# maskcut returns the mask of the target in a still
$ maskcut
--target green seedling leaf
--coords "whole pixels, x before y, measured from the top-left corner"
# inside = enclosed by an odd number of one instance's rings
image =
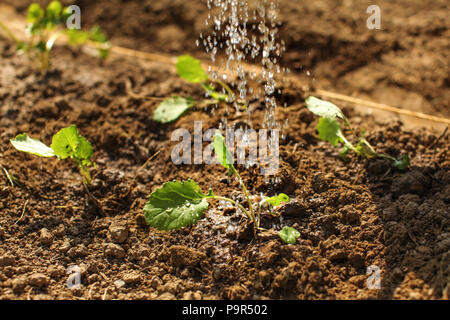
[[[319,134],[319,138],[324,141],[328,141],[331,145],[336,146],[342,141],[342,137],[343,135],[341,130],[341,126],[336,118],[323,117],[319,119],[317,128]]]
[[[209,77],[202,67],[200,61],[188,55],[178,57],[176,65],[176,69],[179,76],[185,80],[192,83],[202,83],[208,81]]]
[[[77,165],[81,173],[84,178],[84,182],[88,184],[91,182],[91,178],[89,170],[92,165],[91,159],[93,155],[92,145],[83,136],[79,135],[76,126],[72,124],[72,126],[62,129],[52,137],[52,143],[50,148],[38,140],[28,137],[27,134],[22,134],[11,140],[11,142],[16,149],[42,157],[50,157],[57,156],[59,160],[65,159],[70,157]]]
[[[58,1],[52,1],[47,7],[46,11],[47,15],[47,16],[50,20],[57,21],[61,18],[61,13],[62,15],[63,8],[60,2]]]
[[[13,139],[9,140],[12,144],[17,150],[35,155],[42,157],[51,157],[55,156],[54,150],[50,148],[39,140],[31,138],[25,133],[18,135]]]
[[[27,22],[33,24],[38,22],[44,17],[45,13],[45,12],[38,3],[34,3],[29,6],[27,14]]]
[[[279,233],[280,238],[286,243],[289,244],[295,244],[298,237],[299,238],[300,236],[300,232],[295,229],[291,227],[284,227]]]
[[[313,96],[311,96],[306,99],[307,108],[316,115],[321,117],[334,118],[338,117],[342,119],[346,119],[344,115],[340,109],[337,106],[330,102],[319,99]]]
[[[232,156],[230,152],[228,150],[225,141],[224,137],[222,135],[219,130],[216,130],[213,143],[212,143],[216,156],[216,158],[221,165],[229,170],[229,175],[231,176],[233,172],[234,168],[232,162]]]
[[[394,161],[394,164],[397,168],[401,170],[405,170],[410,164],[410,159],[408,155],[403,155]]]
[[[279,195],[271,197],[265,199],[266,202],[275,207],[281,205],[281,203],[288,202],[290,201],[290,197],[283,193],[280,193]]]
[[[73,155],[76,151],[81,142],[78,133],[76,125],[72,125],[68,127],[63,129],[53,136],[51,147],[59,159],[65,159]]]
[[[86,43],[89,39],[89,34],[86,32],[75,29],[70,29],[66,31],[66,33],[68,37],[69,43],[73,45],[81,45]]]
[[[91,164],[90,160],[93,155],[93,151],[92,146],[88,140],[79,134],[76,125],[72,125],[68,127],[63,129],[53,136],[51,147],[56,155],[60,159],[73,158],[79,165],[86,166],[90,166]]]
[[[179,229],[186,226],[194,224],[202,217],[204,212],[210,206],[205,198],[213,196],[212,191],[207,194],[203,194],[200,188],[196,182],[191,180],[181,182],[175,181],[166,183],[160,188],[156,190],[150,195],[150,199],[144,207],[145,219],[148,224],[160,230],[166,230]]]
[[[176,120],[185,112],[194,105],[195,101],[191,99],[187,99],[179,96],[174,96],[174,97],[164,100],[157,108],[154,113],[153,120],[162,123],[168,123]]]
[[[108,40],[107,36],[104,34],[100,27],[96,25],[90,30],[89,35],[90,40],[95,41],[93,42],[104,43],[108,41]]]
[[[91,143],[84,137],[80,135],[79,136],[79,144],[74,154],[74,158],[79,159],[82,163],[83,166],[90,166],[91,164],[90,159],[92,158],[93,154],[93,149]]]

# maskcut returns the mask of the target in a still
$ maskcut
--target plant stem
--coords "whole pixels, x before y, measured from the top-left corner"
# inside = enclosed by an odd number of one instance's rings
[[[251,215],[242,205],[231,199],[225,197],[217,196],[212,196],[207,198],[213,199],[226,201],[236,206],[243,212],[244,212],[249,219],[254,220]]]
[[[354,146],[353,145],[353,144],[348,141],[342,133],[341,131],[338,135],[340,139],[341,137],[342,141],[343,139],[344,145],[348,146],[351,150],[358,154],[358,152]]]
[[[219,79],[217,79],[213,81],[215,82],[223,87],[227,92],[230,97],[230,98],[234,99],[235,94],[234,93],[228,85]]]
[[[238,178],[239,180],[244,193],[247,199],[249,207],[251,217],[254,222],[256,227],[259,227],[259,221],[256,221],[256,217],[254,212],[252,203],[250,197],[250,196],[244,183],[240,175],[234,167],[233,165],[232,167],[234,172]]]
[[[388,159],[393,161],[397,161],[397,159],[387,154],[383,153],[377,153],[377,156],[383,158]]]
[[[219,80],[215,80],[215,82],[222,86],[227,92],[230,97],[234,100],[235,96],[235,94],[227,84],[222,81],[218,79]],[[236,100],[237,105],[239,105],[245,110],[247,110],[248,107],[246,102],[241,100]]]

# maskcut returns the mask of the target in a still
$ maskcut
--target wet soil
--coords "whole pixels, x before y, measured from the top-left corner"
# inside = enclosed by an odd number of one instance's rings
[[[369,141],[380,151],[395,155],[409,153],[413,165],[405,172],[399,172],[384,160],[351,159],[348,163],[341,161],[336,150],[319,140],[315,130],[317,121],[304,107],[300,83],[284,83],[282,100],[288,102],[289,108],[277,108],[277,120],[285,125],[280,143],[280,169],[275,181],[266,181],[257,168],[238,167],[252,194],[272,195],[281,191],[290,195],[293,201],[277,210],[278,216],[264,215],[262,225],[271,230],[254,235],[245,228],[246,220],[233,209],[214,202],[198,225],[178,231],[160,232],[145,225],[142,210],[149,194],[167,180],[193,178],[205,191],[210,187],[223,195],[239,199],[237,181],[227,179],[225,170],[218,166],[202,165],[173,165],[170,156],[174,143],[169,140],[175,128],[193,129],[193,122],[203,120],[203,128],[217,128],[224,119],[238,127],[246,126],[247,115],[221,105],[213,111],[193,110],[173,124],[161,125],[150,120],[158,101],[142,99],[135,95],[165,97],[176,94],[200,98],[202,93],[197,86],[187,84],[177,77],[172,66],[117,56],[103,62],[70,48],[56,48],[52,71],[42,75],[32,70],[26,58],[16,56],[10,42],[0,39],[0,164],[17,179],[13,187],[3,171],[0,182],[0,299],[390,299],[447,299],[450,273],[450,136],[421,129],[407,131],[399,121],[364,116],[351,107],[344,110],[356,128],[366,128]],[[25,132],[48,143],[59,128],[76,123],[81,134],[93,143],[97,167],[89,192],[85,189],[75,167],[69,162],[38,158],[15,151],[8,141],[17,134]],[[192,28],[197,4],[185,8],[182,1],[150,1],[145,3],[144,13],[158,17],[153,34],[162,32],[161,21],[168,21],[168,27],[176,27],[183,15],[184,32],[198,33]],[[157,38],[130,26],[141,18],[140,14],[122,25],[124,42],[156,50]],[[136,12],[136,2],[124,2],[114,22],[98,21],[118,41],[122,41],[117,26],[125,12]],[[296,227],[302,233],[296,245],[284,245],[275,232],[286,225]],[[67,289],[67,267],[79,265],[82,285],[79,289]],[[263,101],[253,101],[251,126],[260,129],[264,114]],[[380,289],[368,289],[368,267],[379,268],[381,279]],[[98,18],[104,10],[117,8],[98,1],[86,14]],[[426,96],[427,80],[422,78],[420,90],[412,86],[405,90]],[[189,42],[183,41],[180,48],[157,47],[175,53],[191,49]],[[331,64],[330,55],[315,61],[317,68]],[[337,59],[345,56],[340,40],[336,40]],[[445,92],[446,87],[434,84],[437,92]],[[352,78],[344,71],[338,78]],[[444,113],[449,104],[435,110]],[[330,31],[329,39],[340,39]],[[159,150],[158,156],[142,167]],[[364,40],[348,40],[361,45]],[[357,90],[362,83],[347,88]],[[134,35],[125,32],[136,29]]]

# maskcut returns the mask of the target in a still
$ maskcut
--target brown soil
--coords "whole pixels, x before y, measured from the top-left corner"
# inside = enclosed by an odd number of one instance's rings
[[[161,232],[144,225],[142,209],[150,192],[168,180],[193,178],[205,191],[210,187],[226,196],[237,196],[238,184],[226,178],[226,171],[217,166],[197,165],[174,166],[170,159],[172,131],[177,128],[192,129],[194,120],[203,120],[203,128],[217,128],[224,117],[231,124],[245,126],[247,116],[220,105],[214,114],[195,109],[170,126],[152,122],[151,115],[158,102],[135,98],[126,87],[129,82],[135,94],[164,97],[177,94],[201,98],[201,90],[179,79],[170,65],[115,56],[104,62],[68,48],[56,48],[52,71],[42,75],[31,70],[26,57],[17,57],[10,43],[2,39],[0,43],[0,145],[1,165],[19,180],[13,188],[2,171],[0,185],[0,299],[371,299],[447,299],[450,267],[450,136],[423,130],[406,131],[400,122],[363,116],[351,107],[344,110],[356,127],[367,129],[370,142],[380,151],[392,154],[409,153],[413,165],[405,172],[396,171],[384,160],[353,159],[348,163],[341,162],[335,149],[318,140],[315,129],[317,122],[304,108],[300,82],[285,84],[282,98],[291,108],[277,108],[277,119],[281,124],[289,120],[280,143],[281,166],[277,182],[266,182],[257,168],[239,168],[251,192],[271,195],[282,191],[295,200],[280,209],[280,217],[264,216],[264,227],[273,230],[253,236],[245,228],[245,220],[232,209],[221,209],[214,203],[197,226],[178,231]],[[427,40],[423,55],[437,65],[425,73],[420,59],[409,57],[408,36],[408,24],[401,24],[403,11],[395,11],[397,18],[390,22],[385,18],[386,26],[398,33],[381,32],[372,37],[358,25],[340,34],[332,24],[359,21],[352,8],[336,8],[336,17],[325,1],[295,5],[286,3],[286,25],[282,30],[288,45],[286,63],[294,69],[309,64],[317,75],[335,79],[341,92],[363,92],[371,96],[395,88],[433,102],[428,110],[448,114],[448,60],[443,58],[449,45],[443,40],[448,32],[445,16],[440,20],[439,1],[430,1],[425,12],[419,2],[409,2],[407,11],[421,13],[403,22],[417,26],[410,38]],[[193,43],[202,25],[205,4],[173,1],[147,1],[142,10],[135,2],[80,1],[90,24],[95,20],[112,36],[114,42],[136,48],[175,53],[198,50]],[[74,123],[94,146],[97,168],[89,193],[99,201],[93,201],[84,188],[74,166],[69,162],[38,158],[15,151],[8,140],[24,131],[48,143],[58,129]],[[296,245],[284,245],[275,232],[285,225],[296,227],[302,235]],[[77,264],[81,269],[82,287],[74,290],[66,289],[66,268]],[[381,290],[368,289],[366,270],[370,265],[381,268]],[[252,127],[260,128],[264,113],[262,101],[252,103]],[[158,149],[161,153],[142,170],[137,171]],[[170,36],[181,37],[175,41],[160,42]],[[136,182],[131,192],[127,193],[136,175]],[[387,5],[393,11],[402,4]],[[371,75],[373,70],[380,76],[375,80]],[[20,0],[13,3],[23,10]],[[324,23],[312,23],[314,17]]]
[[[382,30],[369,30],[366,26],[367,15],[366,10],[374,1],[364,0],[336,1],[330,0],[298,1],[280,0],[280,39],[285,41],[287,51],[281,62],[294,72],[305,75],[307,71],[312,73],[311,80],[322,87],[346,94],[353,94],[407,109],[450,117],[450,61],[447,56],[450,49],[450,21],[447,16],[448,0],[423,1],[399,0],[394,2],[386,0],[376,1],[382,12]],[[66,4],[75,3],[82,7],[83,21],[87,26],[100,24],[117,44],[140,50],[178,54],[189,52],[204,55],[203,49],[196,46],[195,41],[201,33],[207,35],[210,29],[204,23],[207,16],[206,0],[196,1],[174,0],[168,1],[138,0],[125,1],[115,0],[85,0],[73,1],[67,0]],[[29,0],[2,0],[15,5],[22,13],[27,7]],[[43,4],[49,1],[39,0]]]

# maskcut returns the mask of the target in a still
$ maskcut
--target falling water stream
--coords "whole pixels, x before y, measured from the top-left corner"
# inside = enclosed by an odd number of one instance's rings
[[[275,110],[277,103],[275,96],[277,84],[277,77],[286,71],[280,67],[279,63],[281,56],[285,49],[284,43],[277,40],[278,26],[277,16],[278,10],[278,0],[206,0],[210,12],[205,23],[211,28],[211,33],[207,35],[201,34],[197,45],[202,44],[210,55],[212,63],[219,67],[214,70],[210,68],[213,79],[227,82],[237,89],[238,97],[231,97],[246,101],[263,98],[266,109],[264,120],[262,126],[268,129],[273,129],[279,127],[275,120]],[[260,65],[260,73],[254,72],[246,73],[242,65],[247,61]],[[249,87],[249,80],[257,80],[258,88]]]

